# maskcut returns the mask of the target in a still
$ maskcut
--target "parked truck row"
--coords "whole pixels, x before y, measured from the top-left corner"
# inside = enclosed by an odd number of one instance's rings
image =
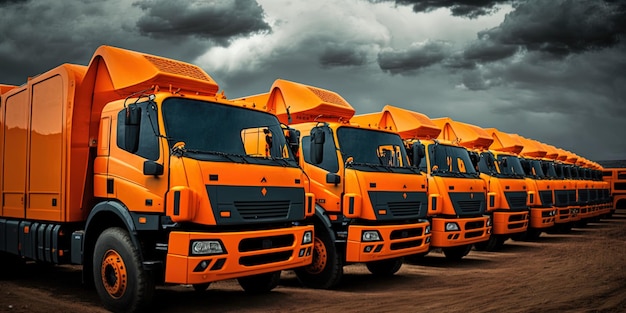
[[[355,115],[355,109],[336,92],[285,80],[275,80],[268,92],[229,100],[206,72],[192,64],[108,46],[99,47],[87,66],[65,64],[37,76],[20,86],[0,85],[0,142],[1,160],[0,261],[15,259],[46,263],[83,265],[83,283],[95,287],[105,307],[112,311],[141,311],[150,306],[156,284],[186,284],[203,291],[214,281],[236,278],[247,293],[268,292],[278,285],[281,271],[293,269],[303,286],[328,289],[340,283],[345,265],[363,262],[373,275],[393,275],[401,268],[404,258],[420,258],[435,249],[441,249],[447,258],[460,260],[473,249],[496,251],[508,239],[535,240],[544,232],[563,232],[609,214],[626,200],[626,194],[610,197],[625,185],[618,171],[608,176],[597,163],[538,141],[445,118],[432,119],[421,113],[387,105],[379,112]]]

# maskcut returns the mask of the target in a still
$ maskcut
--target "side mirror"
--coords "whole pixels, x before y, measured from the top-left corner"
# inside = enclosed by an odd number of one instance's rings
[[[139,138],[140,132],[139,134],[141,119],[141,108],[134,104],[129,104],[126,108],[126,114],[124,123],[125,125],[125,150],[133,153],[137,152],[138,148]]]
[[[143,173],[144,175],[157,176],[163,175],[164,169],[163,165],[159,163],[152,161],[145,161],[143,165]]]
[[[412,155],[412,165],[415,167],[419,167],[421,162],[421,160],[425,155],[425,149],[424,145],[418,142],[414,142],[411,147]]]
[[[334,173],[327,173],[326,178],[326,183],[331,184],[337,185],[341,182],[341,178],[338,174]]]
[[[500,162],[501,165],[506,168],[507,166],[508,168],[508,162],[506,157],[503,157],[501,161]]]
[[[480,158],[478,154],[479,153],[474,152],[470,152],[469,156],[472,163],[475,168],[477,167],[479,162],[480,162]]]
[[[291,150],[294,155],[297,155],[299,147],[300,141],[300,131],[292,128],[288,128],[288,134],[287,138],[288,144]]]
[[[323,128],[316,127],[311,130],[310,153],[311,160],[313,164],[318,164],[322,163],[323,159],[323,145],[325,141],[325,134]]]

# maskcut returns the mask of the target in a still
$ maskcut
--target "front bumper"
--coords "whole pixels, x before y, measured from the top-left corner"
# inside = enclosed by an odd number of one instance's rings
[[[425,232],[430,225],[428,221],[410,224],[377,226],[349,225],[348,230],[348,237],[346,249],[346,262],[351,263],[376,261],[405,256],[427,252],[430,246],[431,234]],[[382,240],[378,241],[366,242],[362,241],[362,233],[365,231],[378,231]]]

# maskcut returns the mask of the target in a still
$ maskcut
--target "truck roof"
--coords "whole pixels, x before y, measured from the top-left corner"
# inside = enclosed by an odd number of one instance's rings
[[[317,121],[336,122],[347,122],[354,116],[355,110],[345,99],[335,92],[307,85],[281,79],[277,79],[270,88],[270,92],[262,94],[235,99],[237,101],[243,101],[252,102],[256,105],[265,105],[266,111],[276,115],[281,122],[286,124],[313,122]],[[287,107],[292,119],[291,123],[288,121]]]
[[[510,134],[512,137],[516,138],[523,144],[523,148],[519,155],[524,156],[536,158],[544,158],[547,153],[544,147],[538,142],[534,140],[526,138],[517,134]]]
[[[487,128],[483,130],[490,134],[494,140],[490,146],[489,149],[498,151],[511,153],[516,155],[520,154],[524,147],[523,143],[517,138],[507,133],[500,131],[495,128]]]
[[[458,143],[460,145],[469,149],[487,150],[493,141],[493,137],[480,127],[473,125],[453,120],[448,117],[432,119],[435,124],[439,126],[442,131],[439,136],[439,138]]]
[[[370,127],[389,130],[397,132],[403,139],[432,139],[437,137],[441,131],[426,115],[416,112],[389,105],[387,105],[379,112],[355,116],[351,121],[364,126],[366,125]]]

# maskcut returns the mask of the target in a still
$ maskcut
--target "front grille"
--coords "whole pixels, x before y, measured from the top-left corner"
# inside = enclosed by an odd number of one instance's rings
[[[483,228],[484,226],[484,221],[480,220],[482,221],[479,221],[467,222],[465,225],[466,230],[469,230]]]
[[[289,212],[289,201],[235,201],[234,204],[235,208],[241,217],[245,220],[270,219],[286,218]]]
[[[526,192],[505,192],[505,197],[509,206],[510,210],[522,210],[527,209],[527,204],[526,200],[527,195]]]
[[[555,191],[555,205],[560,207],[567,206],[568,206],[568,196],[567,191],[559,190],[557,191]]]
[[[576,191],[574,190],[569,190],[568,193],[568,200],[570,204],[575,204],[577,202],[576,199]]]
[[[598,198],[598,196],[597,189],[593,189],[589,190],[589,199],[591,202],[595,202]]]
[[[592,193],[596,194],[595,193],[593,190],[591,191],[587,189],[581,189],[583,190],[578,190],[578,196],[579,202],[583,203],[587,203],[589,200],[590,199],[589,194]]]
[[[482,236],[485,233],[482,231],[475,231],[471,232],[467,232],[465,235],[465,238],[468,239]]]
[[[419,215],[421,206],[421,202],[417,201],[418,202],[410,202],[387,202],[389,210],[394,217],[398,217],[411,216]]]
[[[411,248],[420,246],[422,244],[422,240],[420,239],[421,240],[405,241],[407,242],[392,243],[390,246],[390,250],[398,250]]]
[[[393,240],[408,238],[421,236],[422,234],[422,228],[411,228],[413,229],[408,229],[396,230],[392,231],[390,235],[390,239]]]
[[[509,222],[513,222],[524,221],[526,218],[525,214],[515,214],[517,215],[513,215],[509,216]]]
[[[481,206],[482,204],[480,200],[462,200],[457,202],[458,206],[462,212],[467,213],[477,213],[481,212]]]
[[[286,235],[272,236],[257,238],[250,238],[241,240],[238,248],[240,252],[245,252],[262,250],[292,246],[295,240],[295,236],[291,234]]]
[[[239,264],[246,266],[254,266],[259,265],[279,262],[288,260],[292,255],[292,251],[286,251],[282,252],[279,252],[260,255],[249,256],[241,257],[239,260]]]
[[[548,207],[552,206],[553,204],[553,199],[552,192],[550,191],[540,191],[539,193],[541,201],[543,206]]]
[[[485,207],[486,202],[484,193],[459,192],[457,193],[449,193],[450,198],[452,202],[454,210],[458,216],[475,216],[483,214]]]

